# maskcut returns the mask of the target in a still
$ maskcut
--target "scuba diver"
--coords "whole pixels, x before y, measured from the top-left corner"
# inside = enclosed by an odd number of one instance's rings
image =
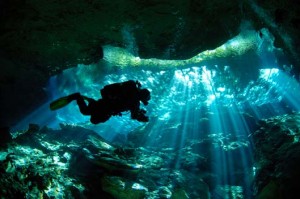
[[[122,116],[122,112],[126,111],[130,111],[132,119],[142,122],[148,122],[149,118],[145,115],[146,111],[140,108],[140,100],[144,105],[148,105],[148,101],[150,100],[150,91],[147,89],[142,89],[141,84],[137,81],[130,80],[124,82],[107,85],[100,91],[102,99],[97,100],[84,96],[79,93],[75,93],[58,99],[54,101],[50,104],[50,110],[56,110],[65,106],[71,102],[71,101],[76,100],[81,113],[84,115],[91,115],[90,121],[94,124],[102,123],[108,120],[112,116],[119,115],[117,116]]]

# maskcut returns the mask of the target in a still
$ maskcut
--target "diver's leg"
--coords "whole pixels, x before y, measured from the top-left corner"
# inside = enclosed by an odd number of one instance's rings
[[[91,103],[90,102],[88,106],[90,107],[91,113],[91,117],[90,119],[91,123],[96,124],[106,122],[111,116],[110,109],[109,111],[108,105],[106,101],[102,99],[97,100],[99,101],[95,101]]]
[[[91,109],[89,105],[88,106],[85,100],[85,97],[80,95],[76,100],[81,113],[84,115],[91,115]],[[89,103],[93,103],[96,101],[90,98],[88,101]]]

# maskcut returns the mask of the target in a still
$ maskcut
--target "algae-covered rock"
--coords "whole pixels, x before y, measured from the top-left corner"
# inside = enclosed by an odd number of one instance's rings
[[[269,182],[262,190],[257,197],[257,199],[284,199],[284,198],[280,192],[280,185],[274,181],[273,180]]]
[[[112,176],[106,176],[101,179],[102,184],[102,188],[105,192],[109,193],[116,199],[141,199],[145,198],[146,193],[148,190],[147,188],[143,186],[138,183],[132,182],[120,177]]]
[[[259,123],[260,127],[253,135],[255,147],[255,165],[257,169],[254,181],[254,186],[255,194],[260,198],[298,198],[292,192],[299,187],[300,169],[300,152],[299,133],[300,127],[299,122],[300,116],[298,112],[294,114],[287,115],[282,115],[267,119]]]
[[[172,194],[171,199],[187,199],[189,198],[185,190],[181,189],[178,189],[174,190]]]

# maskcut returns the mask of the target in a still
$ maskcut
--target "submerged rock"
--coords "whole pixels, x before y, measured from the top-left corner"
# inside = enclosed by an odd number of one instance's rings
[[[100,136],[94,132],[81,127],[66,125],[62,125],[62,130],[54,130],[46,128],[40,128],[36,125],[30,125],[29,129],[23,133],[19,133],[16,138],[12,140],[7,149],[7,152],[1,152],[0,167],[1,165],[0,182],[1,188],[0,195],[6,198],[22,198],[27,197],[36,198],[41,197],[68,198],[76,196],[78,198],[85,198],[88,196],[96,194],[93,187],[88,184],[91,183],[90,177],[91,173],[102,176],[103,167],[98,166],[91,162],[88,155],[83,151],[89,150],[96,154],[106,154],[116,158],[118,157],[114,153],[115,148],[109,144]],[[107,167],[122,165],[121,162],[113,161],[106,161]],[[10,186],[13,182],[14,186]]]
[[[163,175],[168,175],[168,170],[159,170],[168,166],[162,158],[170,151],[163,152],[157,152],[157,156],[153,156],[152,151],[141,148],[132,148],[116,147],[111,145],[95,132],[86,129],[82,127],[69,125],[61,125],[61,130],[54,130],[45,127],[41,128],[35,125],[31,125],[27,131],[14,134],[16,136],[8,146],[7,151],[1,152],[0,166],[1,170],[0,177],[0,184],[2,188],[0,194],[6,198],[10,198],[10,196],[31,197],[35,198],[40,197],[67,198],[73,197],[80,198],[97,198],[100,194],[106,198],[143,198],[156,190],[158,190],[161,184],[156,182],[153,177],[161,175],[161,172],[167,172]],[[124,183],[125,189],[119,186],[118,182]],[[151,185],[149,189],[144,185]],[[14,182],[14,187],[9,185]]]
[[[300,123],[300,113],[294,114],[277,116],[260,122],[261,127],[253,135],[253,139],[255,147],[255,165],[256,171],[254,186],[255,194],[260,198],[299,198],[292,193],[299,187],[300,169],[300,145],[299,141]]]
[[[145,198],[146,193],[148,189],[142,185],[138,183],[132,182],[120,177],[112,176],[106,176],[101,179],[102,185],[102,189],[107,192],[111,194],[115,199],[141,199]]]
[[[250,172],[252,168],[251,158],[245,160],[245,156],[252,156],[249,152],[250,142],[245,136],[221,133],[202,136],[204,139],[190,139],[175,147],[165,146],[165,143],[158,143],[155,147],[145,142],[143,147],[139,146],[133,147],[132,143],[121,147],[108,142],[95,132],[79,126],[69,125],[61,125],[61,129],[57,130],[31,125],[30,130],[18,134],[7,146],[6,151],[0,151],[0,184],[2,188],[0,195],[9,198],[13,196],[19,197],[86,198],[144,198],[148,199],[171,198],[175,199],[184,198],[213,198],[218,195],[223,195],[227,197],[245,195],[249,192]],[[295,166],[291,163],[277,168],[284,173],[288,168]],[[298,159],[292,153],[280,154],[291,159]],[[136,139],[140,136],[146,138],[148,134],[142,135],[143,130],[139,129]],[[263,148],[256,151],[263,158],[263,153],[268,150]],[[258,132],[253,136],[265,137]],[[289,147],[285,147],[283,152],[289,151]],[[281,146],[282,142],[277,142],[276,146]],[[263,187],[259,182],[258,186]],[[243,188],[241,192],[239,187]],[[173,129],[168,127],[166,129]]]

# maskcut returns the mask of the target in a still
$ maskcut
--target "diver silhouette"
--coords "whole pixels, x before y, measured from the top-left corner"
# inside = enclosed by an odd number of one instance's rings
[[[58,99],[50,104],[50,110],[56,110],[65,106],[71,102],[71,101],[76,100],[80,111],[83,115],[89,115],[92,117],[90,119],[91,123],[96,124],[106,122],[111,116],[115,116],[117,115],[122,116],[122,112],[126,111],[130,111],[132,119],[142,122],[148,122],[149,118],[145,115],[146,111],[140,108],[140,100],[144,105],[148,105],[148,101],[150,100],[150,91],[147,89],[142,89],[141,84],[137,81],[131,80],[119,83],[115,83],[104,86],[100,91],[102,98],[97,100],[84,96],[79,93],[75,93]]]

